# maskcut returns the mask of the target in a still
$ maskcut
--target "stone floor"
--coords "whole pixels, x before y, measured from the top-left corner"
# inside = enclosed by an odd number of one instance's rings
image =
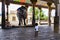
[[[21,28],[17,28],[7,29],[0,29],[0,40],[60,40],[60,34],[56,33],[54,33],[52,29],[50,28],[52,27],[46,26],[39,26],[39,28],[38,37],[34,37],[35,32],[34,31],[34,27]]]

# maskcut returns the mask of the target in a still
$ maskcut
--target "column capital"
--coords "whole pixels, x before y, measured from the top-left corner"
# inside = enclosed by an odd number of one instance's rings
[[[60,0],[53,0],[53,1],[55,4],[59,4],[60,2]]]
[[[50,6],[53,4],[49,2],[48,1],[47,5]]]
[[[36,4],[37,0],[30,0],[32,4]]]
[[[10,0],[5,0],[6,5],[9,5],[10,4]]]
[[[28,8],[28,5],[25,5],[26,8]]]
[[[37,7],[40,9],[41,9],[41,7]]]

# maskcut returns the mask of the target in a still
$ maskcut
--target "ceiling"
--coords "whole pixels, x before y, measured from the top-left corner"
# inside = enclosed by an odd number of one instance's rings
[[[36,6],[37,5],[41,5],[47,7],[48,7],[47,2],[51,2],[51,0],[37,0]],[[24,3],[26,3],[31,4],[30,0],[25,0]],[[9,0],[11,1],[22,2],[22,0]],[[55,6],[53,2],[51,6],[51,7],[55,8]],[[2,0],[0,0],[0,1],[1,1]]]
[[[39,5],[48,6],[46,1],[42,1],[38,0],[37,1],[36,5]],[[51,7],[55,7],[54,3],[52,3]]]

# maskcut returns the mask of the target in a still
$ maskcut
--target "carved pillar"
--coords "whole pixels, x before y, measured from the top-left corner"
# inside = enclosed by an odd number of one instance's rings
[[[41,23],[40,16],[39,17],[39,25]],[[41,7],[39,7],[40,12],[41,14]],[[40,14],[39,13],[39,15],[40,15]]]
[[[55,4],[56,8],[54,9],[56,10],[54,20],[54,32],[57,33],[59,32],[59,16],[58,16],[60,13],[58,15],[58,11],[60,10],[58,10],[60,7],[58,9],[58,4]]]
[[[2,1],[2,29],[6,28],[5,27],[5,4],[4,0],[0,0]]]
[[[9,1],[11,0],[7,0],[5,1],[7,8],[7,22],[9,20],[8,17],[9,19],[8,12],[9,8],[8,10],[10,2]]]
[[[33,14],[32,25],[35,26],[35,5],[37,1],[38,0],[30,0],[33,5]]]
[[[58,9],[58,13],[59,21],[58,19],[59,23],[59,26],[58,29],[59,27],[58,32],[60,33],[59,29],[60,31],[60,0],[59,1],[59,3],[57,9]]]
[[[28,22],[28,13],[27,13],[26,24],[27,26]],[[25,5],[25,6],[28,12],[28,5]]]
[[[50,20],[51,16],[51,5],[53,4],[48,2],[47,4],[48,6],[49,12],[48,16],[49,14],[49,20],[48,18],[49,22],[49,26],[51,26],[51,18]]]

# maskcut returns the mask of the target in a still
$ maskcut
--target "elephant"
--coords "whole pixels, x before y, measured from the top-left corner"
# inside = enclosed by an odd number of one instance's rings
[[[19,25],[21,25],[23,19],[24,22],[24,25],[26,25],[25,20],[27,17],[27,11],[26,7],[22,6],[18,8],[17,11],[17,16],[19,21]]]

